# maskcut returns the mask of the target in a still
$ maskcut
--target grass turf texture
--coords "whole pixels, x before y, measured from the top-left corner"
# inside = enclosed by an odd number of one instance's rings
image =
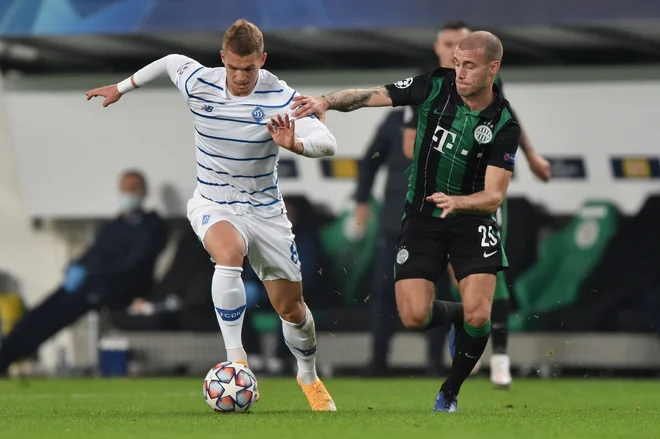
[[[378,438],[403,438],[450,437],[459,439],[536,438],[657,438],[660,430],[660,381],[627,381],[602,379],[548,380],[516,380],[511,390],[494,390],[487,380],[471,379],[465,384],[459,399],[459,414],[435,413],[431,411],[440,380],[406,379],[377,380],[335,379],[325,381],[340,411],[333,413],[312,413],[303,394],[293,379],[263,379],[259,382],[262,398],[248,414],[216,414],[209,409],[202,398],[201,379],[52,380],[0,381],[0,438],[93,438],[216,438],[220,437],[259,438]]]

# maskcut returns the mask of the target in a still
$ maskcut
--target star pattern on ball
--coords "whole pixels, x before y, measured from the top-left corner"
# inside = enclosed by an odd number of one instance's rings
[[[235,402],[237,399],[237,393],[242,390],[244,390],[244,387],[237,385],[235,381],[235,374],[228,383],[219,382],[219,385],[223,387],[224,390],[221,397],[231,397]]]

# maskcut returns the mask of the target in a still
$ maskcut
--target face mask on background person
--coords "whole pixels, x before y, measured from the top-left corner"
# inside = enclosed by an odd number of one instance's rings
[[[142,205],[143,197],[138,194],[127,192],[122,192],[120,196],[120,211],[123,213],[133,213],[140,210]]]

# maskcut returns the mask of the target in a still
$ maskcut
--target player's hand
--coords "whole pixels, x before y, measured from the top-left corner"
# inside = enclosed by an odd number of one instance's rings
[[[86,93],[87,99],[88,101],[95,97],[101,96],[104,97],[103,106],[104,108],[116,102],[123,96],[119,93],[117,85],[115,84],[101,87],[91,90]]]
[[[440,218],[444,218],[451,213],[457,209],[457,202],[455,198],[447,195],[441,192],[438,192],[426,197],[426,200],[435,204],[439,208],[443,210]]]
[[[314,113],[321,122],[325,122],[325,114],[328,108],[329,103],[324,97],[314,97],[299,95],[294,97],[291,109],[295,109],[293,116],[296,120],[310,115]]]
[[[527,157],[530,168],[535,175],[540,179],[545,182],[549,181],[551,177],[551,166],[548,160],[537,154],[534,154]]]
[[[302,154],[302,144],[298,141],[295,140],[295,121],[290,118],[288,114],[285,114],[284,118],[280,115],[275,118],[271,118],[270,122],[266,125],[275,143],[279,146],[298,154]]]

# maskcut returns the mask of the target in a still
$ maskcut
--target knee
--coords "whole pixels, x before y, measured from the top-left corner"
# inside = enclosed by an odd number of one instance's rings
[[[242,249],[233,248],[227,247],[221,247],[211,252],[213,259],[218,266],[235,267],[241,267],[243,264],[244,257]]]
[[[242,267],[245,254],[245,243],[242,237],[232,225],[223,221],[213,225],[207,232],[203,242],[206,249],[217,265],[221,266],[236,267]]]
[[[294,323],[294,324],[302,322],[305,318],[306,314],[306,307],[304,302],[302,298],[299,300],[295,300],[281,301],[277,304],[273,304],[276,311],[280,317],[282,319],[287,322]]]
[[[397,306],[402,323],[406,328],[414,330],[420,330],[426,328],[428,323],[434,296],[434,286],[431,282],[421,279],[406,279],[396,282],[395,286]]]
[[[400,311],[400,317],[403,324],[407,329],[418,330],[423,329],[427,326],[430,310],[423,307],[411,307]]]
[[[464,308],[464,318],[465,322],[469,325],[477,328],[485,326],[490,318],[490,307],[486,306],[477,306],[479,307]]]

